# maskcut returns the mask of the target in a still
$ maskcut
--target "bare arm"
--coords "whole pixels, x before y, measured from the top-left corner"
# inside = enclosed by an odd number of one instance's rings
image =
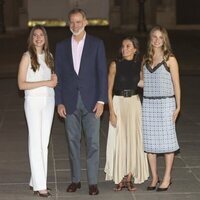
[[[114,62],[113,61],[110,65],[109,69],[108,80],[108,101],[110,116],[110,121],[113,126],[116,127],[117,121],[116,115],[114,111],[113,104],[113,89],[114,83],[116,72],[116,63]]]
[[[57,82],[57,77],[54,73],[53,75],[52,73],[51,80],[44,81],[30,82],[26,81],[26,77],[29,64],[29,56],[26,54],[25,53],[22,57],[22,58],[19,65],[18,78],[18,85],[20,90],[27,90],[36,88],[44,86],[50,87],[54,88],[56,86]]]
[[[174,122],[175,122],[180,111],[180,107],[181,107],[180,103],[181,99],[180,80],[179,75],[179,69],[177,61],[175,57],[170,57],[168,63],[168,67],[169,65],[171,75],[174,88],[176,103],[176,110],[175,110],[173,118]]]
[[[143,88],[144,86],[143,74],[143,70],[141,68],[140,75],[140,79],[138,83],[138,87]]]
[[[144,59],[141,64],[140,78],[140,81],[138,83],[138,87],[143,88],[144,86],[144,78],[143,71]]]

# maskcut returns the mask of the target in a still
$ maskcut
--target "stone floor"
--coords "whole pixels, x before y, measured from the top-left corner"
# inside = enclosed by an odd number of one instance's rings
[[[64,199],[81,200],[87,199],[118,200],[124,199],[130,200],[200,200],[200,135],[199,131],[200,127],[200,92],[199,92],[200,78],[199,51],[200,47],[200,32],[194,31],[190,32],[184,31],[171,31],[170,36],[180,65],[181,71],[182,104],[181,113],[177,123],[177,130],[178,138],[181,149],[180,154],[176,155],[173,171],[172,185],[168,191],[162,193],[145,191],[148,181],[140,185],[136,185],[138,191],[134,192],[123,191],[119,192],[113,192],[113,183],[105,181],[105,175],[103,171],[105,160],[105,156],[108,121],[108,112],[106,109],[102,118],[100,139],[101,143],[99,183],[100,194],[97,196],[89,196],[88,191],[86,173],[84,139],[82,143],[82,188],[73,194],[65,192],[68,183],[70,183],[70,173],[66,142],[63,122],[55,115],[49,149],[49,158],[48,187],[52,188],[52,195],[51,199],[60,200]],[[26,48],[27,31],[17,33],[8,33],[5,35],[0,35],[0,85],[1,96],[0,101],[0,181],[0,200],[23,200],[40,199],[34,196],[28,187],[28,183],[30,174],[30,168],[28,159],[27,144],[27,129],[24,116],[23,105],[23,93],[18,92],[16,75],[19,61]],[[88,29],[88,31],[103,38],[106,45],[108,60],[114,57],[121,37],[126,34],[122,32],[114,33],[105,28]],[[68,32],[60,29],[48,29],[53,53],[56,41],[65,37]],[[164,168],[163,157],[159,157],[158,163],[160,176],[162,176]],[[139,38],[144,50],[145,37],[135,33]]]

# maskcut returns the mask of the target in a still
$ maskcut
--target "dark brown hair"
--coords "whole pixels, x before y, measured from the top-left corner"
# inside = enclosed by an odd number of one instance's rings
[[[45,62],[47,65],[51,70],[52,72],[54,69],[54,63],[53,58],[49,50],[48,38],[47,33],[44,27],[40,25],[36,25],[31,29],[28,40],[28,50],[30,54],[31,61],[31,65],[34,72],[39,69],[40,65],[38,61],[36,49],[34,44],[33,43],[33,37],[35,30],[39,29],[43,32],[45,40],[44,47],[43,45],[43,49],[45,56]]]
[[[139,49],[139,42],[137,38],[133,36],[127,36],[123,38],[121,44],[124,40],[128,40],[131,41],[133,45],[136,50],[136,51],[133,58],[134,62],[136,62],[139,58],[139,52],[140,54]],[[119,52],[120,56],[119,54],[119,60],[123,60],[122,51],[121,53],[121,48],[120,48]]]

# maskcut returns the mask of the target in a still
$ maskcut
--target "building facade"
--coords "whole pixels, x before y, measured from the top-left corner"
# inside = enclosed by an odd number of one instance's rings
[[[31,21],[42,22],[46,21],[53,26],[67,25],[59,22],[65,22],[67,11],[75,7],[80,7],[86,10],[88,14],[88,18],[91,19],[91,25],[109,25],[110,29],[138,29],[138,26],[143,25],[148,28],[156,24],[164,25],[167,29],[200,29],[200,13],[198,9],[200,6],[200,0],[194,0],[190,1],[184,0],[61,0],[57,1],[53,0],[0,0],[0,1],[3,6],[3,13],[0,13],[0,17],[4,16],[4,23],[7,30],[18,29],[27,29]],[[52,19],[54,22],[52,25]]]

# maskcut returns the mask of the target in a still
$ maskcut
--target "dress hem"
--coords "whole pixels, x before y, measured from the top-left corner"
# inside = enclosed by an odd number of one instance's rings
[[[165,154],[172,153],[176,153],[180,152],[180,148],[176,149],[178,150],[164,152],[155,152],[147,151],[143,151],[146,153],[159,154]]]

